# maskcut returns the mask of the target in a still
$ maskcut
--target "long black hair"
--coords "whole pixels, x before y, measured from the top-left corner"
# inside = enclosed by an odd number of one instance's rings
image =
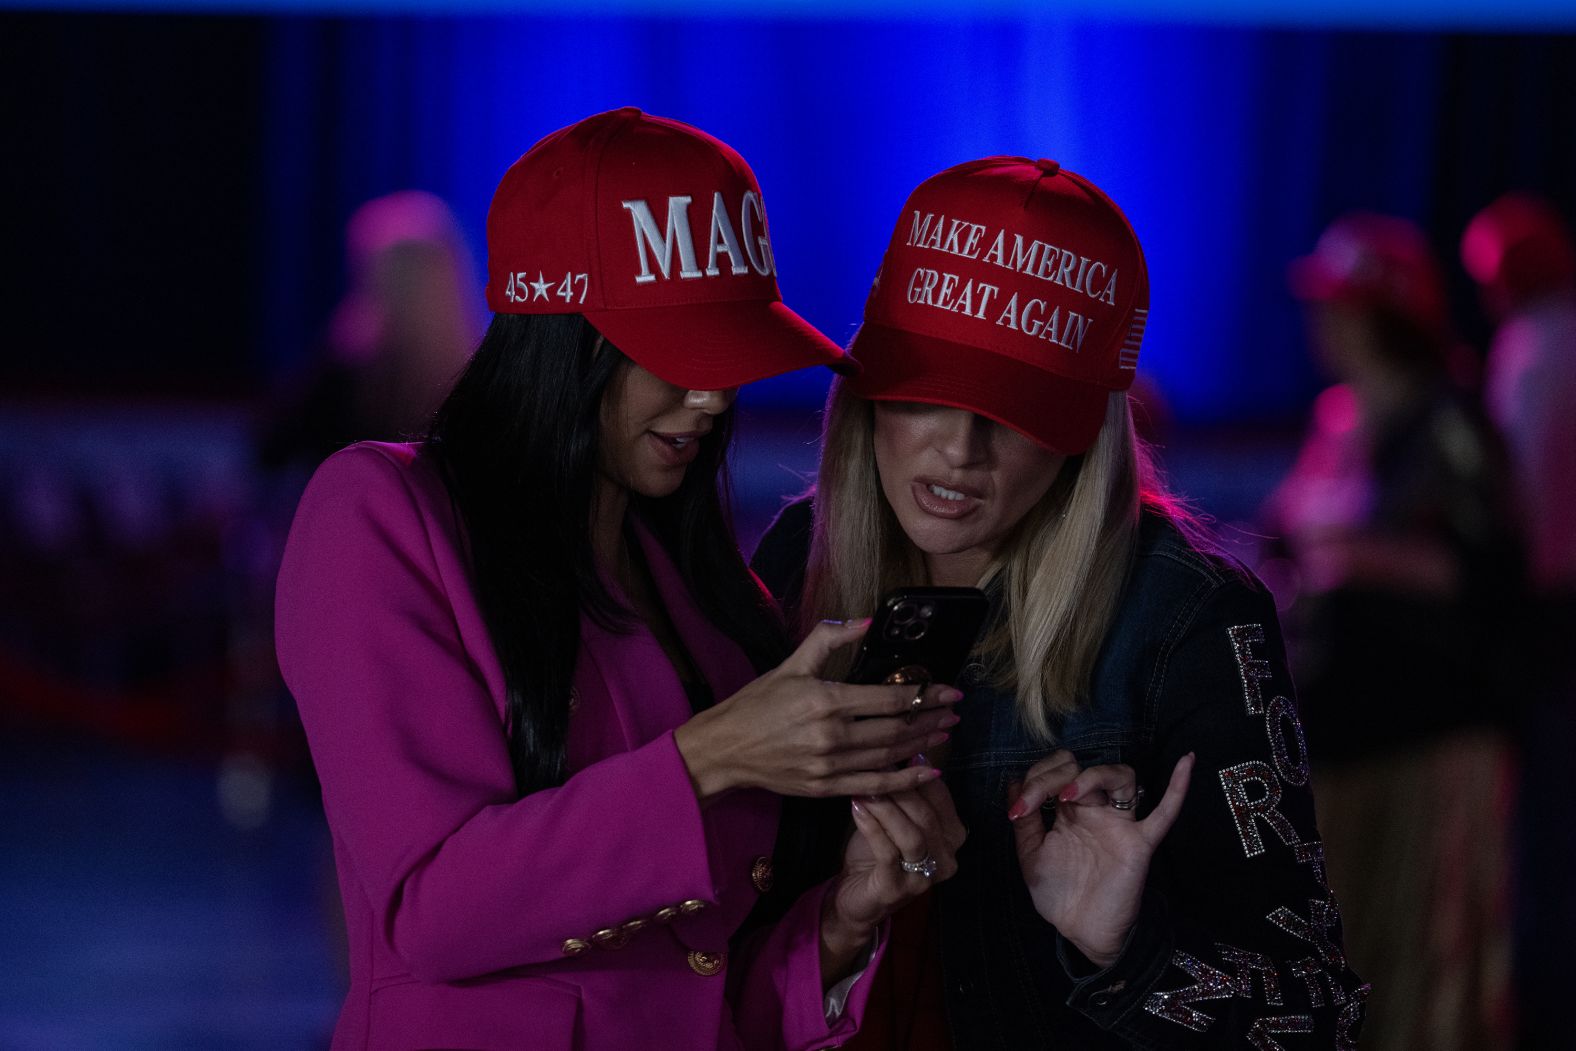
[[[437,413],[422,453],[435,459],[466,530],[473,589],[503,670],[506,689],[506,729],[516,785],[522,795],[565,781],[571,686],[579,648],[581,613],[614,630],[630,630],[636,617],[609,593],[597,573],[590,528],[598,475],[602,399],[627,361],[581,315],[496,315],[476,353]],[[736,642],[759,672],[778,664],[788,649],[781,624],[739,554],[726,507],[725,457],[733,422],[731,412],[719,415],[675,494],[657,500],[631,493],[629,513],[640,516],[673,560],[690,593],[712,624]]]

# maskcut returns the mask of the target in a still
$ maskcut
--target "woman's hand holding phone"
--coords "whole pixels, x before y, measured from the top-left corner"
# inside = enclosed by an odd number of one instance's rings
[[[948,791],[940,780],[930,780],[914,789],[882,797],[855,798],[850,803],[855,830],[846,847],[843,866],[832,893],[826,897],[822,917],[823,974],[842,974],[881,921],[957,871],[956,854],[967,836]],[[928,876],[902,862],[918,863],[927,859],[934,866]]]
[[[824,622],[816,627],[784,663],[712,708],[698,714],[674,733],[701,801],[736,787],[761,787],[787,796],[883,796],[910,790],[940,776],[929,765],[899,766],[948,739],[945,731],[959,721],[950,709],[963,695],[949,685],[925,685],[915,707],[915,685],[859,685],[824,681],[820,675],[832,652],[860,640],[871,622],[864,620],[845,623]]]

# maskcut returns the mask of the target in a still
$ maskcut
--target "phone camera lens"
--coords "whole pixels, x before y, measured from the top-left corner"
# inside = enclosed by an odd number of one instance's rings
[[[917,608],[912,602],[904,602],[895,609],[893,617],[893,622],[897,624],[907,624],[915,619]]]
[[[888,639],[897,639],[904,634],[904,626],[894,623],[889,623],[886,627],[885,634]]]
[[[932,617],[935,611],[935,606],[931,603],[925,603],[918,608],[918,616],[922,619],[928,620]]]
[[[916,620],[907,624],[903,629],[903,637],[909,641],[916,641],[921,638],[927,633],[928,625],[924,622],[920,620]]]

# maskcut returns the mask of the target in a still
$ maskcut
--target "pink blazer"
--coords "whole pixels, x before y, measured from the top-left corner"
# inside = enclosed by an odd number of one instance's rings
[[[563,786],[517,798],[506,752],[503,675],[467,580],[460,527],[438,472],[413,446],[363,443],[334,455],[316,472],[296,513],[277,586],[277,644],[281,671],[299,706],[322,787],[347,921],[351,985],[334,1036],[333,1048],[617,1049],[808,1048],[834,1046],[856,1031],[869,981],[857,983],[841,1018],[830,1028],[824,1020],[817,923],[825,886],[806,895],[783,921],[734,955],[728,941],[756,900],[775,836],[779,798],[762,790],[736,791],[700,808],[671,732],[691,715],[685,692],[659,644],[649,632],[616,635],[583,618],[569,741],[571,777]],[[720,699],[754,678],[743,653],[701,616],[661,547],[642,537],[652,571],[679,633]]]

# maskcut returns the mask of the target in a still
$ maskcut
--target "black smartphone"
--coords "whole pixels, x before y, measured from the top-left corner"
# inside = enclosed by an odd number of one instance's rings
[[[987,599],[981,589],[966,587],[905,587],[886,594],[878,608],[845,681],[858,684],[924,682],[955,683],[976,642],[987,612]]]

